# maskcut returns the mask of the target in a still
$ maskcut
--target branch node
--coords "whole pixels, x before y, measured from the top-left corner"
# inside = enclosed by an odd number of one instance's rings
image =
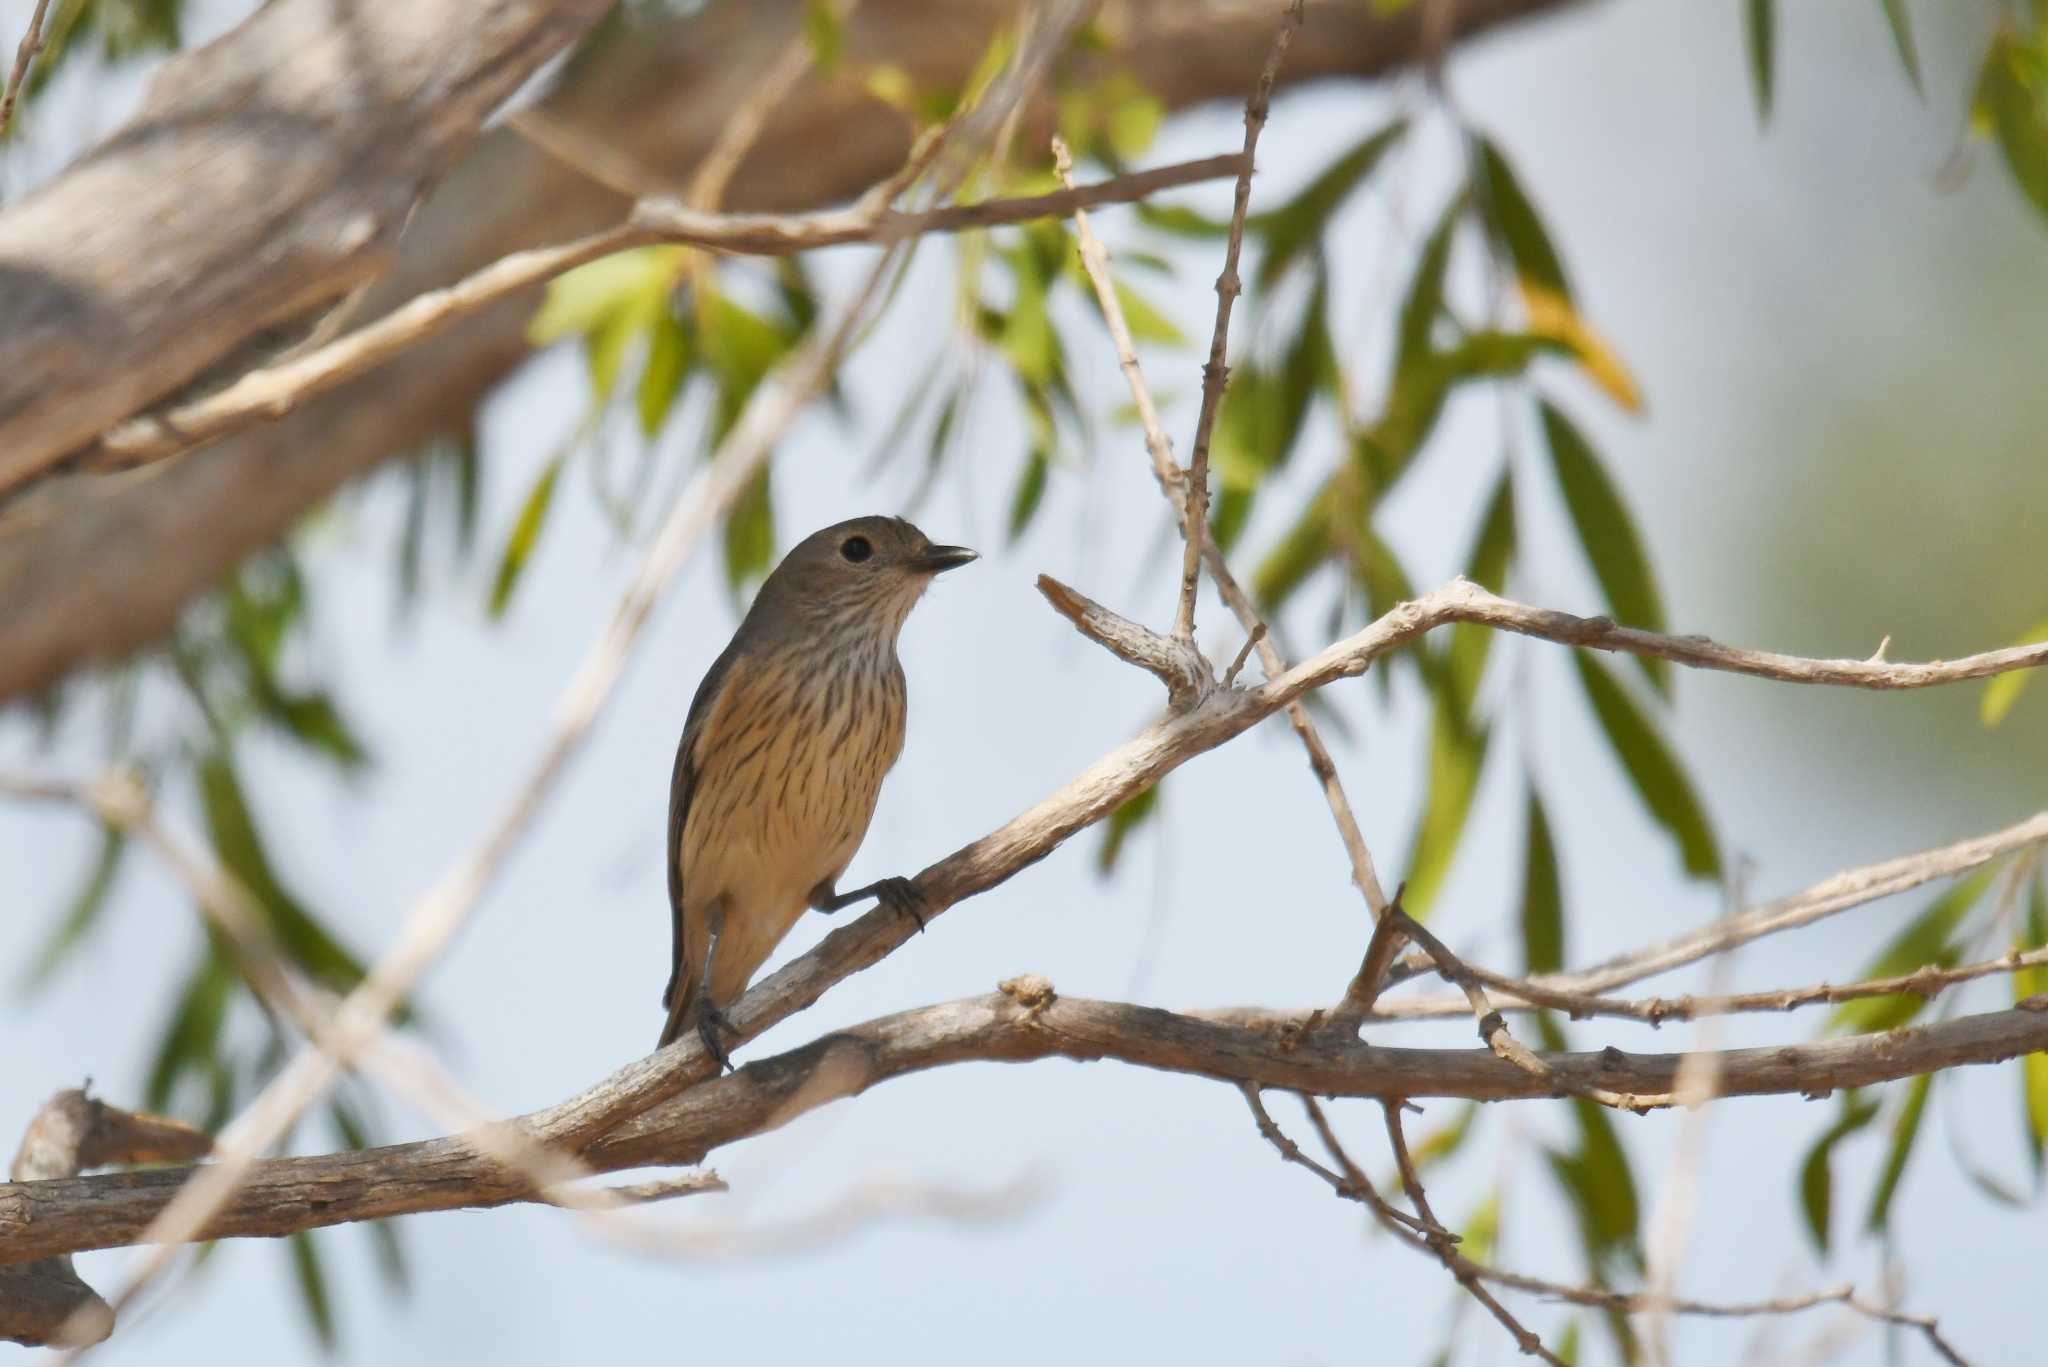
[[[1124,661],[1152,673],[1166,687],[1172,712],[1185,712],[1201,704],[1217,686],[1208,662],[1191,640],[1182,640],[1154,631],[1099,604],[1043,573],[1037,580],[1038,588],[1055,610],[1069,619],[1076,629]]]

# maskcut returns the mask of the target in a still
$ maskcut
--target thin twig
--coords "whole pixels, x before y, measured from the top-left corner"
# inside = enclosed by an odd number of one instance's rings
[[[1483,978],[1492,987],[1516,995],[1505,1007],[1543,1006],[1590,1015],[1625,1015],[1655,1023],[1667,1019],[1689,1019],[1706,1012],[1774,1010],[1946,987],[1951,976],[1957,982],[2002,971],[2003,960],[1949,970],[1928,967],[1898,979],[1831,987],[1799,988],[1749,994],[1718,1001],[1683,996],[1630,1002],[1601,995],[1613,989],[1690,964],[1715,952],[1782,931],[1803,927],[1832,915],[1975,869],[2003,855],[2048,844],[2048,809],[2006,828],[1921,852],[1843,871],[1790,895],[1742,911],[1663,942],[1625,952],[1589,968],[1528,979]],[[1383,1003],[1376,1010],[1381,1020],[1461,1015],[1463,1003],[1442,997]]]
[[[1559,1077],[1546,1062],[1512,1035],[1501,1012],[1494,1007],[1478,979],[1442,941],[1404,911],[1398,891],[1383,922],[1392,921],[1399,933],[1420,946],[1435,961],[1442,976],[1462,990],[1477,1022],[1479,1036],[1497,1056],[1534,1077],[1554,1083],[1562,1094],[1578,1095],[1609,1107],[1641,1113],[1675,1103],[1671,1093],[1625,1094],[1601,1087],[1576,1084]]]
[[[43,49],[42,28],[50,0],[37,0],[27,28],[17,48],[14,62],[3,92],[0,92],[0,138],[4,136],[10,125],[20,90],[34,59]]]
[[[898,242],[929,234],[1010,224],[1066,214],[1081,206],[1134,202],[1167,189],[1236,173],[1241,160],[1233,153],[1126,175],[1074,190],[902,212],[884,204],[800,215],[710,214],[667,199],[640,200],[623,223],[566,243],[509,254],[446,287],[422,293],[380,318],[310,353],[249,372],[223,389],[165,412],[135,417],[108,431],[83,459],[89,469],[123,469],[172,458],[239,429],[282,417],[303,402],[364,373],[476,312],[599,258],[633,247],[671,243],[746,254],[787,255],[833,245]]]
[[[1208,540],[1208,476],[1211,438],[1228,377],[1227,356],[1229,326],[1234,303],[1242,290],[1238,269],[1258,140],[1269,115],[1271,93],[1289,44],[1304,18],[1304,0],[1294,0],[1276,34],[1264,68],[1245,107],[1242,163],[1236,181],[1224,263],[1215,283],[1217,307],[1209,355],[1203,369],[1201,401],[1186,480],[1187,510],[1181,588],[1175,627],[1176,638],[1192,643],[1195,605],[1204,543]]]
[[[1257,650],[1269,681],[1286,673],[1287,663],[1270,638],[1270,633],[1201,519],[1191,518],[1187,475],[1178,464],[1138,360],[1133,341],[1110,275],[1107,254],[1084,211],[1077,210],[1074,217],[1081,259],[1100,306],[1140,421],[1155,479],[1180,524],[1185,544],[1200,546],[1211,580],[1247,635],[1248,645]],[[1305,706],[1297,702],[1286,707],[1287,718],[1303,745],[1349,859],[1353,878],[1377,923],[1387,905],[1373,860],[1330,754]],[[1063,143],[1054,140],[1055,163],[1063,185],[1071,187],[1071,160]],[[1233,665],[1224,682],[1233,683],[1242,662]]]
[[[1522,1353],[1559,1367],[1565,1364],[1542,1343],[1541,1338],[1521,1324],[1484,1285],[1484,1267],[1463,1254],[1450,1239],[1437,1232],[1421,1236],[1422,1246],[1435,1256],[1458,1283],[1508,1331]],[[1422,1220],[1433,1230],[1443,1230],[1430,1207],[1418,1170],[1407,1147],[1401,1120],[1401,1102],[1389,1101],[1383,1103],[1385,1123],[1403,1185]],[[1311,1097],[1308,1103],[1327,1144],[1336,1152],[1336,1136]]]

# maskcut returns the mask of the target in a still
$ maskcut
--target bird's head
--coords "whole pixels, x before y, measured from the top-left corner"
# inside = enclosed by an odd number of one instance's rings
[[[815,625],[871,625],[893,636],[934,576],[978,559],[976,551],[960,546],[935,544],[907,519],[870,515],[842,522],[815,532],[792,548],[762,586],[752,616],[766,609],[778,619]]]

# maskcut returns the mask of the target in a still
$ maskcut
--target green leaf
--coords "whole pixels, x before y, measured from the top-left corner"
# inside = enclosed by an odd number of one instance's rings
[[[1644,547],[1621,497],[1584,436],[1560,411],[1546,401],[1539,403],[1541,423],[1553,465],[1579,539],[1615,618],[1625,625],[1661,632],[1667,628],[1659,592]],[[1670,696],[1670,663],[1644,655],[1636,658],[1658,692]]]
[[[128,844],[124,835],[115,827],[102,825],[96,854],[86,875],[18,981],[18,990],[26,997],[46,986],[54,973],[96,925],[107,904]]]
[[[1610,1119],[1610,1113],[1596,1103],[1578,1097],[1571,1102],[1581,1141],[1575,1153],[1544,1150],[1546,1160],[1576,1219],[1587,1262],[1596,1282],[1604,1281],[1616,1263],[1640,1272],[1643,1262],[1639,1237],[1640,1205],[1633,1176]],[[1544,1032],[1546,1048],[1563,1048],[1562,1034],[1552,1025]],[[1632,1356],[1624,1352],[1624,1360],[1634,1361]]]
[[[1175,236],[1204,240],[1228,238],[1229,223],[1208,217],[1189,207],[1177,205],[1162,205],[1141,201],[1133,206],[1139,220],[1152,229]]]
[[[1476,199],[1490,234],[1513,263],[1519,280],[1570,299],[1571,292],[1562,262],[1534,206],[1499,147],[1490,140],[1480,136],[1478,146]]]
[[[1475,1130],[1480,1108],[1477,1103],[1465,1103],[1457,1108],[1455,1118],[1447,1124],[1426,1132],[1410,1144],[1411,1159],[1419,1175],[1455,1156]],[[1395,1190],[1405,1191],[1405,1185],[1398,1177],[1385,1185]]]
[[[279,693],[257,699],[265,717],[306,746],[349,770],[361,768],[368,760],[368,753],[336,708],[331,696],[323,690],[303,693]]]
[[[821,73],[830,73],[836,69],[843,57],[845,45],[843,21],[836,7],[828,0],[805,0],[803,18],[805,40],[809,46],[813,63]]]
[[[1419,919],[1427,916],[1450,870],[1477,788],[1487,748],[1488,733],[1441,700],[1433,711],[1429,754],[1427,798],[1408,858],[1407,890],[1402,899],[1404,907]]]
[[[1048,480],[1050,461],[1043,449],[1033,449],[1028,456],[1011,497],[1007,528],[1008,539],[1013,544],[1023,533],[1040,506]]]
[[[1982,697],[1979,714],[1986,727],[1997,726],[2011,711],[2022,691],[2043,667],[2036,667],[2008,672],[1989,679]],[[2026,629],[2012,644],[2018,647],[2048,640],[2048,616]]]
[[[780,325],[745,308],[726,295],[707,291],[699,305],[698,346],[717,383],[717,398],[710,436],[714,443],[723,440],[756,387],[794,344],[797,332],[791,327]]]
[[[1496,594],[1504,589],[1508,567],[1517,546],[1511,472],[1504,468],[1487,506],[1466,564],[1465,577]],[[1448,684],[1459,711],[1469,711],[1476,696],[1496,632],[1476,623],[1460,623],[1453,625],[1447,657]]]
[[[1003,254],[1011,264],[1016,294],[996,339],[1022,382],[1029,386],[1042,386],[1050,380],[1056,365],[1055,351],[1057,346],[1048,311],[1048,280],[1029,251],[1020,249]]]
[[[1498,1244],[1501,1210],[1500,1193],[1496,1187],[1484,1197],[1460,1225],[1460,1251],[1475,1262],[1486,1264],[1491,1262]]]
[[[219,1074],[223,1067],[218,1055],[218,1041],[236,978],[222,947],[209,938],[198,963],[189,972],[179,992],[152,1059],[144,1091],[144,1106],[153,1111],[169,1111],[178,1082],[189,1073]]]
[[[648,352],[636,390],[636,408],[643,436],[651,439],[659,432],[672,409],[693,364],[688,334],[682,321],[665,310],[650,326]]]
[[[1924,93],[1915,40],[1910,25],[1910,18],[1904,0],[1879,0],[1881,5],[1898,57],[1916,92]]]
[[[1468,383],[1519,375],[1540,355],[1571,355],[1571,346],[1557,337],[1480,330],[1466,335],[1454,346],[1414,360],[1395,375],[1382,417],[1356,434],[1354,455],[1374,487],[1384,492],[1404,472],[1428,438],[1454,389]]]
[[[1557,1340],[1554,1352],[1559,1359],[1570,1366],[1577,1364],[1581,1350],[1582,1322],[1574,1317],[1566,1323]]]
[[[1315,499],[1293,527],[1260,563],[1254,574],[1253,590],[1263,610],[1269,615],[1279,610],[1314,570],[1327,560],[1334,546],[1326,499]]]
[[[1532,785],[1527,798],[1527,840],[1521,920],[1526,972],[1533,975],[1561,970],[1564,960],[1564,929],[1559,868],[1555,846],[1539,796]]]
[[[1773,0],[1745,0],[1745,41],[1752,85],[1760,124],[1769,120],[1773,99],[1775,23]]]
[[[653,246],[618,252],[569,271],[550,283],[542,304],[528,324],[527,338],[534,346],[546,345],[570,336],[583,338],[594,392],[601,399],[612,391],[628,345],[666,316],[684,247]]]
[[[1400,118],[1370,134],[1320,172],[1311,183],[1280,207],[1248,218],[1246,227],[1259,231],[1265,248],[1255,278],[1258,290],[1269,288],[1303,251],[1318,243],[1332,214],[1366,178],[1407,131],[1407,120]]]
[[[225,750],[216,749],[204,756],[197,771],[208,835],[222,864],[253,896],[285,956],[317,982],[343,992],[353,988],[366,973],[362,961],[345,949],[281,883],[269,859],[230,758]]]
[[[1425,243],[1399,315],[1395,368],[1397,373],[1432,352],[1434,326],[1445,310],[1445,279],[1456,230],[1469,203],[1469,195],[1461,193],[1451,199]]]
[[[1653,816],[1678,840],[1685,872],[1693,877],[1715,877],[1721,870],[1720,855],[1710,823],[1684,771],[1649,717],[1613,676],[1589,651],[1573,650],[1574,661],[1595,714],[1633,784]]]
[[[1954,884],[1892,939],[1858,974],[1859,979],[1887,978],[1907,975],[1929,964],[1950,968],[1959,960],[1960,949],[1950,942],[1964,917],[1989,889],[1995,870],[1987,866]],[[1840,1004],[1830,1016],[1829,1028],[1854,1033],[1880,1032],[1902,1025],[1920,1013],[1927,1003],[1923,997],[1907,995],[1855,999]]]
[[[318,1249],[311,1234],[302,1230],[288,1237],[295,1284],[317,1341],[324,1352],[332,1352],[338,1345],[337,1328],[324,1270]]]
[[[1119,279],[1113,282],[1114,293],[1134,340],[1155,342],[1175,346],[1185,346],[1188,340],[1183,332],[1133,287]]]
[[[1146,821],[1156,815],[1159,798],[1159,787],[1155,784],[1119,805],[1105,821],[1103,839],[1097,854],[1096,867],[1099,875],[1106,876],[1112,872],[1130,835]]]
[[[1867,1232],[1879,1232],[1887,1227],[1889,1211],[1918,1133],[1934,1075],[1925,1074],[1913,1079],[1908,1085],[1905,1101],[1892,1124],[1890,1142],[1879,1180],[1866,1214],[1865,1227]]]
[[[774,555],[774,518],[769,471],[764,467],[752,477],[732,506],[723,525],[724,564],[729,587],[736,592],[766,576],[772,566]]]
[[[558,454],[545,465],[523,501],[512,531],[505,544],[494,578],[488,604],[488,613],[493,618],[502,617],[535,546],[549,511],[566,456]]]
[[[1832,1152],[1843,1139],[1867,1126],[1879,1113],[1880,1105],[1852,1088],[1841,1093],[1842,1110],[1840,1116],[1816,1141],[1802,1163],[1799,1180],[1800,1199],[1809,1234],[1822,1257],[1829,1252],[1832,1199]]]
[[[1987,113],[2013,179],[2033,203],[2039,215],[2048,220],[2048,107],[2044,107],[2044,95],[2048,95],[2048,61],[2008,26],[2000,29],[1992,40],[1978,85],[1977,106]]]
[[[2048,1051],[2034,1051],[2021,1060],[2022,1104],[2026,1144],[2038,1178],[2043,1169],[2044,1148],[2048,1148]],[[2048,868],[2033,879],[2022,940],[2024,949],[2034,949],[2048,944]],[[2013,990],[2016,1004],[2037,996],[2048,996],[2048,967],[2025,968],[2014,975]]]

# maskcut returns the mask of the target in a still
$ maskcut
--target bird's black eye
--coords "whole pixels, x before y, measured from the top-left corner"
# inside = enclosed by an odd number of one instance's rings
[[[840,548],[843,558],[850,562],[858,563],[868,560],[873,554],[872,544],[865,537],[854,536],[848,538]]]

